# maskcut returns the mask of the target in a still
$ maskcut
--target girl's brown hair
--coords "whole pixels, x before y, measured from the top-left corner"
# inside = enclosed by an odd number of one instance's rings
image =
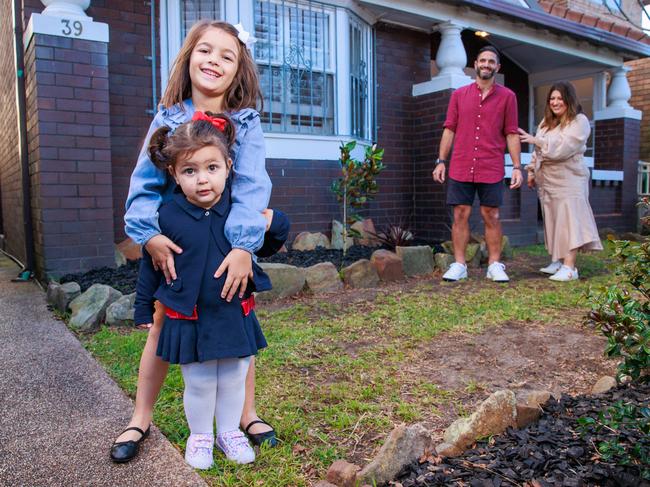
[[[167,86],[160,103],[167,108],[179,103],[192,96],[189,68],[190,57],[200,39],[208,29],[213,28],[219,29],[233,36],[237,41],[239,47],[238,58],[238,69],[231,85],[225,93],[223,110],[231,112],[247,108],[257,108],[258,101],[262,110],[262,97],[256,65],[248,48],[238,39],[238,31],[229,23],[220,21],[200,20],[190,29],[180,50],[173,64]]]
[[[553,83],[547,95],[544,113],[544,117],[540,126],[549,130],[553,129],[559,125],[563,126],[575,119],[578,114],[582,112],[582,108],[578,101],[577,93],[574,87],[570,82],[564,81]],[[567,108],[566,111],[562,117],[557,117],[550,108],[550,97],[555,90],[559,92]]]
[[[172,133],[170,128],[166,126],[161,127],[152,134],[148,149],[150,157],[155,166],[164,171],[174,167],[179,160],[186,157],[207,146],[213,146],[218,148],[225,160],[228,160],[230,148],[235,141],[235,129],[233,123],[225,113],[216,114],[208,111],[204,114],[215,119],[222,119],[225,125],[222,132],[209,121],[205,120],[192,120],[181,125]]]

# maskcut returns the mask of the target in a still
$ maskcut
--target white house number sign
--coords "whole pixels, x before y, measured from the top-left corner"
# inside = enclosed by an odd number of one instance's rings
[[[28,45],[30,39],[33,34],[44,34],[77,39],[107,42],[109,41],[109,33],[108,24],[99,22],[95,22],[91,20],[61,17],[39,14],[32,14],[24,37],[25,45]]]
[[[83,31],[83,25],[81,21],[77,20],[61,19],[61,23],[63,27],[61,31],[64,36],[73,37],[78,37],[82,35]]]

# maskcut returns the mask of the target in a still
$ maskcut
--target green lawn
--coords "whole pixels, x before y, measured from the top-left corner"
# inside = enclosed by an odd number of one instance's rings
[[[328,466],[337,458],[348,458],[378,446],[395,424],[416,422],[441,407],[454,406],[458,414],[466,413],[458,400],[458,391],[447,391],[423,378],[405,376],[402,367],[416,357],[418,347],[444,332],[475,332],[507,322],[560,322],[562,314],[573,309],[582,314],[586,308],[584,297],[590,286],[603,285],[612,279],[606,268],[605,252],[579,257],[578,266],[583,280],[570,283],[555,283],[543,277],[529,274],[504,286],[473,279],[461,284],[441,284],[439,277],[410,281],[402,286],[379,289],[375,299],[351,302],[340,299],[306,298],[293,305],[272,311],[262,309],[257,313],[270,346],[258,356],[257,379],[257,400],[261,415],[275,426],[282,441],[278,449],[263,449],[254,465],[234,466],[218,455],[215,467],[201,474],[210,484],[219,486],[304,485],[323,476]],[[130,395],[134,397],[139,357],[146,337],[144,332],[104,329],[92,336],[82,338],[87,348]],[[183,386],[179,367],[172,366],[155,412],[154,421],[171,442],[183,449],[188,432],[183,412],[182,397]],[[544,263],[544,250],[537,246],[518,249],[511,269],[533,260],[535,268]],[[480,389],[480,384],[468,383],[466,393]]]

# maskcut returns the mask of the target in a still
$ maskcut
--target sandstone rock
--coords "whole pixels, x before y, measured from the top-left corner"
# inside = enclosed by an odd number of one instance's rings
[[[361,469],[356,465],[352,464],[343,460],[336,460],[329,468],[326,477],[328,481],[340,487],[356,487],[357,472]]]
[[[314,487],[337,487],[336,485],[331,483],[326,480],[321,480],[314,484]]]
[[[405,275],[403,269],[402,259],[396,254],[388,250],[380,249],[373,252],[370,261],[375,268],[381,281],[399,281],[404,279]]]
[[[47,302],[50,304],[62,313],[67,311],[69,303],[81,294],[81,290],[79,284],[75,282],[70,282],[62,284],[52,282],[48,285],[47,294]]]
[[[428,246],[396,247],[396,253],[402,260],[404,273],[408,276],[427,274],[431,274],[434,269],[434,265],[432,249]]]
[[[516,424],[517,428],[521,429],[537,421],[541,415],[543,409],[539,406],[530,406],[524,403],[517,402],[516,407]]]
[[[379,241],[376,237],[376,230],[372,219],[369,218],[355,223],[351,225],[351,229],[356,230],[361,236],[354,239],[356,244],[360,245],[371,246],[376,246],[381,245]]]
[[[441,245],[446,253],[449,254],[453,255],[454,251],[453,250],[453,242],[450,240],[442,243]]]
[[[603,240],[607,240],[610,235],[614,238],[612,239],[617,239],[617,233],[613,228],[609,227],[603,227],[598,230],[600,238]]]
[[[451,265],[451,264],[455,262],[455,259],[453,255],[445,253],[436,253],[434,256],[435,267],[445,273]]]
[[[420,458],[426,450],[431,450],[433,446],[431,437],[427,429],[421,424],[414,424],[409,426],[403,425],[398,426],[391,432],[375,458],[358,474],[357,478],[372,485],[380,485],[393,480],[402,467]]]
[[[484,236],[480,234],[473,232],[470,234],[470,238],[469,242],[471,243],[475,243],[480,244],[485,242]]]
[[[435,446],[435,450],[437,454],[443,457],[455,457],[460,455],[464,452],[460,448],[448,443],[440,443],[439,445]]]
[[[134,323],[134,304],[136,293],[134,293],[123,296],[108,306],[106,310],[106,323],[110,326],[132,326]]]
[[[510,246],[509,238],[505,235],[502,236],[501,253],[501,259],[504,260],[512,259],[514,255],[513,249],[511,245]]]
[[[69,305],[72,313],[68,324],[73,328],[85,332],[89,332],[96,331],[104,320],[107,307],[112,303],[121,298],[123,294],[109,286],[100,284],[94,284],[82,294],[74,299]]]
[[[332,234],[331,243],[331,248],[341,250],[343,249],[343,227],[342,223],[336,220],[332,220],[332,227],[331,236]],[[352,246],[354,242],[352,237],[348,236],[346,240],[346,249]]]
[[[502,433],[507,427],[516,425],[516,399],[514,393],[508,390],[501,390],[494,393],[480,404],[477,410],[470,417],[458,419],[445,430],[444,437],[444,442],[455,446],[463,450],[480,438],[491,435]]]
[[[292,296],[302,291],[306,281],[305,270],[291,265],[275,263],[259,263],[260,267],[267,273],[272,283],[273,289],[258,294],[259,299],[269,301]]]
[[[465,260],[468,267],[479,267],[481,262],[482,256],[480,250],[480,244],[476,243],[471,243],[467,245],[465,252]]]
[[[324,263],[320,263],[305,269],[306,285],[314,294],[340,291],[344,287],[336,268],[332,262],[324,262]]]
[[[330,243],[328,238],[324,234],[320,233],[300,232],[295,238],[292,244],[292,249],[299,251],[308,251],[316,249],[318,247],[322,247],[328,249],[330,248]]]
[[[116,249],[123,255],[126,260],[139,260],[142,256],[142,250],[141,246],[135,243],[131,238],[128,238],[116,245]]]
[[[342,270],[344,283],[353,288],[369,288],[377,286],[379,283],[379,277],[376,270],[368,259],[361,259]]]
[[[531,407],[543,406],[552,396],[551,391],[541,390],[530,390],[522,393],[518,398],[518,401]]]
[[[645,242],[648,238],[638,233],[634,232],[624,232],[626,233],[622,233],[619,237],[620,240],[627,240],[633,242]]]
[[[596,383],[592,388],[591,393],[594,394],[599,394],[604,393],[615,387],[616,387],[617,383],[615,378],[608,376],[602,376]]]
[[[56,290],[62,285],[54,281],[50,281],[47,288],[46,293],[46,300],[48,304],[54,305],[54,299],[56,291]]]

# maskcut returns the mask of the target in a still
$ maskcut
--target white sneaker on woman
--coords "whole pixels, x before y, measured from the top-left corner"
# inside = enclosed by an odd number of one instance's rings
[[[562,265],[561,261],[554,261],[545,267],[540,268],[539,271],[543,273],[552,275],[559,271]]]
[[[241,430],[238,429],[217,434],[217,438],[216,442],[218,447],[223,451],[228,459],[239,464],[245,464],[253,462],[255,459],[255,453],[244,434]]]
[[[509,282],[509,278],[505,271],[505,265],[496,261],[491,264],[488,267],[486,278],[491,280],[495,282]]]
[[[563,264],[556,273],[549,277],[550,280],[564,282],[568,281],[577,280],[579,277],[577,268],[571,268]]]
[[[185,461],[191,466],[198,469],[209,469],[213,464],[213,455],[214,435],[210,434],[191,434],[186,444]]]
[[[448,281],[457,281],[462,279],[466,279],[468,277],[466,264],[462,264],[457,262],[453,262],[443,276],[443,280]]]

